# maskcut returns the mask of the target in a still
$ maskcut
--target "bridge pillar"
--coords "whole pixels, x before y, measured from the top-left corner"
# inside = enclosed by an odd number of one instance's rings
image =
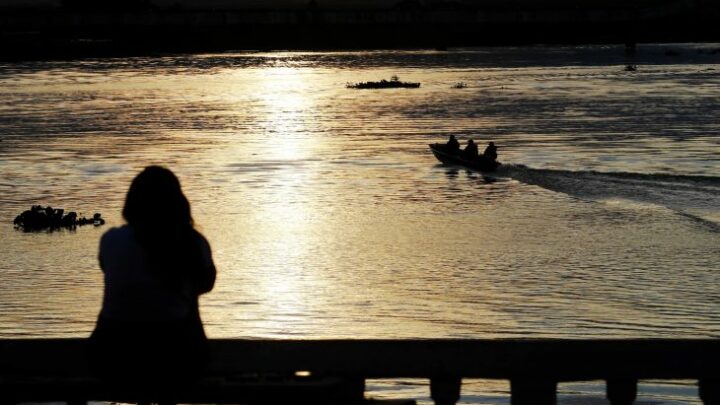
[[[720,405],[720,379],[712,378],[705,379],[699,379],[699,395],[701,400],[703,401],[704,405]]]
[[[458,401],[460,397],[462,379],[458,377],[435,377],[430,379],[430,387],[431,397],[436,405],[455,405]]]

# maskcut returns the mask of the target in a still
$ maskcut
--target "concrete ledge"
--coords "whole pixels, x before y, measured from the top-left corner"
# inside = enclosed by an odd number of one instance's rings
[[[212,361],[206,373],[197,383],[160,391],[136,390],[104,384],[90,370],[87,354],[87,341],[82,339],[0,340],[0,403],[58,400],[83,401],[87,400],[136,401],[146,399],[196,403],[216,402],[279,403],[291,399],[295,402],[363,402],[364,382],[366,378],[429,378],[432,396],[438,404],[454,404],[459,398],[462,378],[506,379],[511,381],[513,403],[552,403],[557,383],[564,381],[607,380],[609,397],[622,404],[635,395],[637,379],[694,379],[699,381],[705,403],[715,403],[712,398],[720,398],[720,340],[576,340],[554,339],[517,340],[211,340]]]

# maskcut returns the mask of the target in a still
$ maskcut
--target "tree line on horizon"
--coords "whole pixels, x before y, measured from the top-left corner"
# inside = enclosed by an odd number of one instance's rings
[[[494,9],[539,10],[545,9],[558,10],[601,10],[654,8],[661,9],[669,7],[691,9],[705,16],[720,17],[720,3],[716,0],[532,0],[249,0],[212,0],[208,1],[196,0],[64,0],[53,1],[49,1],[0,3],[0,8],[9,9],[57,9],[74,12],[149,11],[175,11],[179,10],[196,11],[211,10],[215,11],[249,9],[295,9],[302,8],[325,9],[387,9],[448,10]]]

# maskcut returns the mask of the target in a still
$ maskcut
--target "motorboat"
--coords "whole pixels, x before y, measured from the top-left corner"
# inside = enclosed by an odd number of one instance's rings
[[[436,144],[428,144],[432,152],[437,159],[444,164],[449,165],[459,165],[471,169],[484,172],[491,172],[496,170],[501,164],[500,162],[486,157],[484,155],[480,155],[474,159],[470,159],[463,156],[463,151],[458,149],[452,150],[445,144],[434,143]]]

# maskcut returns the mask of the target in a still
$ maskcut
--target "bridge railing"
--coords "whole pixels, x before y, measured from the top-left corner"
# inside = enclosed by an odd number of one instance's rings
[[[267,404],[272,403],[359,403],[364,401],[365,379],[428,378],[432,400],[438,405],[453,405],[460,399],[462,378],[499,379],[510,381],[512,405],[555,404],[558,382],[602,380],[607,381],[607,397],[612,405],[632,404],[637,394],[638,379],[698,380],[700,398],[707,404],[720,404],[720,340],[569,340],[565,339],[467,340],[211,340],[212,360],[204,375],[197,382],[155,392],[137,392],[99,380],[90,370],[87,354],[87,341],[83,339],[0,339],[0,404],[39,401],[64,401],[80,403],[90,400],[138,402],[231,403]]]

